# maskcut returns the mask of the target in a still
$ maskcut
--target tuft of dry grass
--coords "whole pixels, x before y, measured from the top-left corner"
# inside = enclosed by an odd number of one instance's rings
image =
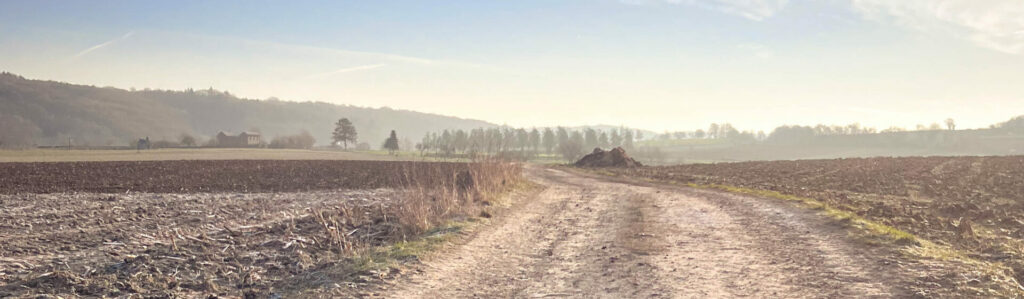
[[[486,208],[494,197],[520,182],[522,169],[520,164],[503,162],[496,160],[486,160],[478,162],[470,163],[467,169],[453,173],[444,172],[427,175],[451,176],[443,180],[442,184],[426,185],[417,181],[416,176],[408,175],[416,172],[407,170],[404,180],[406,186],[400,202],[392,213],[407,235],[415,235],[455,218],[466,218],[480,215]]]

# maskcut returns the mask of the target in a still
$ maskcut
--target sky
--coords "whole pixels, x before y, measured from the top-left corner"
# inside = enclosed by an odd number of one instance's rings
[[[621,125],[657,131],[692,130],[727,121],[742,130],[770,130],[779,125],[846,124],[856,122],[881,129],[896,126],[908,128],[954,118],[960,128],[982,128],[1024,113],[1024,0],[713,0],[317,1],[30,1],[0,0],[0,70],[32,78],[120,88],[197,89],[214,88],[247,98],[310,101],[422,111],[524,127],[538,126]]]

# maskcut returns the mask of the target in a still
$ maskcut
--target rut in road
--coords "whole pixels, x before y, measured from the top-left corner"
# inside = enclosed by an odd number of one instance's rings
[[[793,297],[887,297],[908,295],[902,289],[894,286],[899,276],[889,272],[868,251],[848,239],[844,230],[828,223],[812,212],[774,201],[712,191],[628,184],[587,177],[558,170],[531,167],[526,171],[532,180],[547,187],[545,191],[482,230],[464,244],[425,263],[423,273],[412,275],[397,283],[386,296],[400,298],[505,297],[529,298],[554,297],[583,297],[587,298],[784,296]]]

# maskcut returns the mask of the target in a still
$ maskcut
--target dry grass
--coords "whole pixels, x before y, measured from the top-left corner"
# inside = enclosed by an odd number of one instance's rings
[[[453,177],[441,185],[423,185],[416,182],[411,176],[407,176],[408,186],[400,204],[395,206],[397,210],[393,213],[407,233],[417,234],[457,217],[470,217],[488,214],[487,209],[494,197],[520,182],[521,166],[517,164],[494,161],[483,161],[470,164],[469,169],[455,173],[440,173],[436,175],[449,175]]]

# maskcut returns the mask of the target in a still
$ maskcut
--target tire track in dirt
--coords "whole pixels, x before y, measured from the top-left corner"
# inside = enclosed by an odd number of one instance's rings
[[[547,189],[482,230],[464,244],[425,262],[421,273],[401,278],[385,297],[406,298],[498,297],[539,298],[548,297],[605,298],[670,297],[674,298],[725,297],[881,297],[907,296],[895,268],[882,265],[886,254],[879,249],[865,248],[850,240],[845,230],[824,220],[814,213],[779,202],[711,191],[659,186],[645,186],[601,180],[557,170],[529,167],[528,175]]]

